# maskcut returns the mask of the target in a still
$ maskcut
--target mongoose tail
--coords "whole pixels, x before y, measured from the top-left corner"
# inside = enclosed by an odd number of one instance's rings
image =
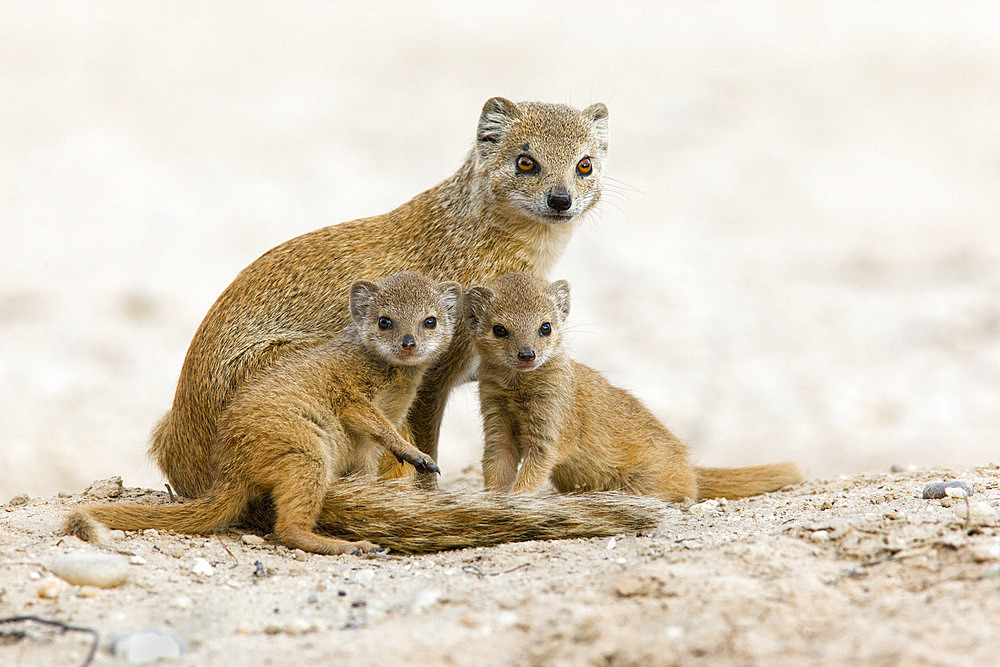
[[[466,491],[429,491],[409,487],[405,481],[389,481],[376,484],[348,481],[331,487],[324,499],[324,506],[315,531],[346,540],[367,540],[400,553],[413,554],[522,541],[584,538],[634,533],[653,529],[662,518],[666,504],[656,499],[610,492],[536,496]]]
[[[89,542],[102,543],[107,541],[107,529],[132,530],[156,529],[198,534],[208,534],[234,522],[240,515],[247,503],[249,494],[238,489],[226,489],[185,503],[161,506],[133,503],[103,504],[83,506],[72,512],[65,523],[65,531]]]
[[[709,499],[723,497],[733,499],[751,496],[778,490],[786,486],[801,482],[804,478],[798,466],[790,462],[777,463],[735,468],[711,468],[695,467],[699,499]]]

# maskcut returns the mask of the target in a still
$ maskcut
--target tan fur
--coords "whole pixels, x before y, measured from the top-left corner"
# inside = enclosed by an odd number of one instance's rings
[[[687,445],[671,433],[630,393],[612,385],[595,370],[571,360],[563,347],[563,329],[569,310],[569,284],[562,280],[549,284],[538,277],[522,273],[505,275],[485,286],[474,287],[466,292],[467,314],[481,359],[478,371],[480,400],[485,433],[483,472],[487,490],[532,493],[549,478],[560,492],[617,490],[674,501],[715,497],[735,498],[772,491],[803,479],[796,465],[783,463],[743,468],[697,468],[690,463]]]
[[[174,488],[189,497],[207,494],[220,469],[219,430],[234,395],[246,384],[257,381],[292,354],[331,341],[348,321],[348,287],[357,278],[373,280],[404,270],[415,270],[437,281],[455,280],[464,286],[484,282],[510,270],[546,275],[569,240],[574,221],[599,201],[608,139],[607,108],[597,103],[580,111],[561,105],[513,102],[495,97],[483,105],[475,146],[454,175],[389,213],[329,227],[297,237],[269,251],[241,272],[214,304],[196,332],[183,365],[172,408],[156,426],[150,451]],[[449,390],[471,374],[474,354],[465,327],[458,330],[450,348],[426,374],[407,420],[416,446],[433,459],[436,455],[440,421]],[[531,158],[538,171],[524,173],[516,164],[521,155]],[[587,157],[593,168],[583,176],[577,166]],[[425,475],[423,481],[430,485],[435,477]]]
[[[352,323],[344,329],[339,339],[289,355],[272,371],[238,389],[220,419],[216,447],[216,476],[209,493],[188,503],[166,507],[114,504],[86,507],[70,518],[67,528],[83,537],[100,538],[87,516],[113,529],[165,529],[191,533],[208,533],[236,522],[252,502],[269,498],[274,508],[274,534],[286,546],[325,554],[370,550],[374,545],[367,541],[349,542],[314,533],[327,493],[348,475],[367,475],[373,482],[383,450],[425,472],[439,472],[433,460],[404,439],[397,430],[407,413],[425,369],[448,347],[459,310],[461,287],[456,283],[435,284],[414,272],[401,272],[376,283],[360,280],[352,286],[350,300]],[[326,521],[336,520],[326,508]]]

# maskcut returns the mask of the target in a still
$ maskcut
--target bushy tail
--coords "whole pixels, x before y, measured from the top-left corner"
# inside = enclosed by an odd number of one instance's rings
[[[224,488],[207,496],[179,504],[159,506],[130,503],[89,505],[78,508],[68,517],[65,528],[68,533],[90,542],[105,542],[105,529],[136,530],[150,529],[165,530],[197,534],[207,534],[235,522],[247,504],[248,495],[244,490],[236,488]]]
[[[326,495],[322,512],[315,531],[351,541],[366,540],[400,553],[420,553],[521,541],[581,538],[633,533],[654,528],[660,521],[667,505],[657,499],[605,492],[544,496],[522,496],[474,491],[431,491],[414,488],[406,481],[373,483],[346,481],[335,485]]]
[[[722,497],[729,498],[740,498],[778,490],[786,486],[803,481],[803,475],[796,464],[788,462],[737,468],[709,468],[695,467],[699,499],[709,499]]]

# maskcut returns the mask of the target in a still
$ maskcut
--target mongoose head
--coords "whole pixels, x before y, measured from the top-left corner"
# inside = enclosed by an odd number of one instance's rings
[[[429,364],[449,346],[458,317],[462,291],[460,285],[454,282],[436,283],[415,272],[404,271],[375,282],[360,279],[352,285],[350,293],[350,308],[352,319],[359,329],[363,344],[372,352],[391,364],[412,366]]]
[[[602,179],[608,144],[608,110],[603,103],[594,103],[581,111],[564,105],[529,102],[515,103],[500,97],[493,97],[484,105],[478,125],[476,154],[478,173],[488,175],[487,187],[495,204],[509,217],[553,225],[565,223],[590,210],[600,200]]]
[[[563,279],[550,284],[535,276],[523,273],[509,273],[486,285],[473,287],[466,291],[466,313],[482,363],[505,366],[518,371],[530,371],[541,367],[560,350],[564,326],[570,309],[569,284]]]

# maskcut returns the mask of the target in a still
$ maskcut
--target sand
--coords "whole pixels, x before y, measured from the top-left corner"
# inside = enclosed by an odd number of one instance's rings
[[[5,514],[0,604],[10,616],[27,600],[104,635],[171,619],[192,644],[185,659],[203,664],[236,652],[249,662],[298,658],[298,650],[405,662],[940,661],[984,657],[996,592],[991,528],[970,536],[948,523],[951,510],[911,499],[923,483],[942,476],[966,475],[995,504],[995,460],[1000,442],[1000,7],[993,3],[387,3],[375,9],[321,3],[0,3],[0,503],[27,493],[33,500]],[[162,490],[163,475],[144,456],[148,431],[170,402],[185,350],[207,307],[245,264],[296,233],[389,209],[446,177],[471,145],[478,110],[489,96],[609,105],[611,181],[601,211],[582,222],[554,275],[573,284],[573,355],[634,392],[710,466],[798,460],[812,481],[780,495],[732,504],[718,520],[682,515],[675,535],[607,541],[513,546],[466,553],[372,563],[347,558],[301,560],[265,546],[237,552],[241,564],[224,577],[193,579],[182,561],[156,557],[161,540],[202,551],[211,562],[232,561],[215,539],[126,537],[123,547],[145,557],[137,582],[90,598],[62,592],[56,604],[35,599],[31,571],[45,571],[56,552],[81,546],[65,541],[53,550],[58,517],[93,480],[122,475],[126,487]],[[482,439],[473,386],[462,387],[451,400],[440,447],[444,486],[469,483]],[[824,513],[935,553],[864,565],[879,554],[841,552],[846,539],[834,530],[827,543],[805,535],[824,503],[847,496]],[[346,597],[379,599],[404,613],[372,611],[365,627],[345,632],[337,605],[313,589],[357,567],[375,570],[375,579]],[[296,636],[263,634],[272,598],[303,616],[312,592],[322,630]],[[229,595],[219,581],[243,580],[261,548],[282,574]],[[420,612],[409,611],[412,597],[432,578],[442,597]],[[469,563],[483,572],[531,566],[481,579],[461,569]],[[939,530],[956,543],[944,548],[922,533]],[[182,594],[197,602],[179,610],[169,602]],[[248,611],[246,591],[268,591]],[[620,596],[619,580],[643,592]]]

